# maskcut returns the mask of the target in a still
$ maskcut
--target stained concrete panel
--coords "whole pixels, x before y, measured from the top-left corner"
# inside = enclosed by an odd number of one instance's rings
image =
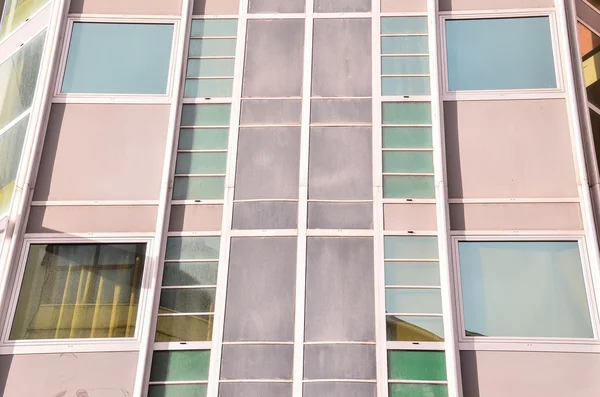
[[[372,124],[372,103],[371,99],[313,99],[311,102],[311,123],[316,124],[322,123],[325,124],[335,124],[339,125],[354,124]]]
[[[305,9],[305,0],[249,0],[249,4],[248,9],[249,13],[303,13]]]
[[[325,396],[330,397],[376,397],[376,383],[366,383],[354,382],[350,383],[338,382],[316,382],[314,383],[305,383],[303,387],[303,397],[321,397]]]
[[[371,0],[347,0],[343,1],[337,0],[315,0],[314,5],[314,11],[320,13],[348,12],[367,12],[371,11]],[[372,0],[375,1],[380,1],[378,0]]]
[[[308,229],[373,229],[373,208],[372,203],[341,203],[319,202],[308,202]]]
[[[250,383],[236,382],[234,383],[221,383],[219,386],[219,397],[292,397],[292,383],[262,383],[254,382]]]
[[[220,376],[222,380],[271,379],[283,380],[292,378],[293,362],[293,345],[224,345],[222,353],[221,370]]]
[[[333,345],[306,345],[304,355],[304,379],[376,379],[376,356],[375,345],[331,344]]]
[[[233,212],[233,229],[296,229],[298,221],[298,202],[277,202],[269,201],[267,202],[246,202],[234,203]]]
[[[302,104],[301,100],[295,100],[271,99],[269,100],[243,100],[241,106],[241,114],[240,123],[242,126],[247,125],[268,125],[273,124],[296,125],[300,125],[301,119]]]

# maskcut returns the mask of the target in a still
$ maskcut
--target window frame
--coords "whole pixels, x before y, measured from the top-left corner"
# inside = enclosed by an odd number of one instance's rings
[[[594,286],[585,239],[580,233],[574,234],[563,233],[557,234],[508,234],[472,234],[464,232],[460,234],[452,234],[451,239],[452,259],[451,270],[454,305],[456,315],[455,328],[458,334],[459,350],[501,350],[524,351],[559,351],[600,352],[600,345],[597,304],[594,295]],[[465,321],[463,305],[459,253],[459,242],[545,242],[560,241],[577,242],[581,259],[582,273],[592,329],[594,338],[517,337],[489,337],[465,336]]]
[[[86,237],[82,236],[76,237],[63,235],[26,236],[21,246],[17,262],[8,277],[14,282],[7,298],[7,305],[0,335],[0,354],[17,354],[63,352],[126,351],[135,351],[139,350],[142,337],[149,325],[144,323],[144,314],[147,310],[147,305],[152,304],[151,299],[155,293],[148,288],[150,284],[149,279],[152,275],[156,266],[156,259],[151,257],[153,240],[151,236],[135,235],[127,235],[110,237],[96,236]],[[142,274],[134,337],[104,338],[78,338],[10,340],[10,333],[15,315],[29,253],[31,245],[48,244],[60,245],[73,244],[126,244],[129,243],[146,244],[145,257]]]
[[[168,104],[172,102],[174,93],[173,87],[175,71],[180,20],[172,17],[150,16],[123,17],[98,15],[94,16],[68,15],[66,31],[61,44],[59,63],[53,90],[53,103],[115,103],[124,104],[128,103],[145,104],[149,103]],[[76,93],[62,93],[61,89],[64,79],[74,23],[134,24],[169,25],[173,25],[173,33],[167,83],[166,84],[167,90],[165,94],[140,94]]]
[[[440,66],[442,89],[441,95],[443,100],[490,100],[513,99],[552,98],[566,98],[565,79],[565,72],[561,61],[563,52],[568,44],[562,43],[559,37],[555,11],[553,8],[542,8],[538,9],[526,9],[518,11],[502,12],[489,11],[485,12],[458,11],[440,12],[439,19],[438,39],[440,47]],[[547,17],[549,21],[553,56],[556,80],[556,88],[542,89],[533,89],[471,90],[449,91],[449,78],[447,58],[446,27],[446,20],[466,20],[475,19],[479,20],[492,19],[523,18],[534,18],[536,17]]]

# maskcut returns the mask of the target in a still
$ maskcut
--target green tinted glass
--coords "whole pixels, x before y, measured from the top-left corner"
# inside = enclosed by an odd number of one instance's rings
[[[216,57],[235,56],[236,50],[236,39],[191,39],[189,46],[189,57]]]
[[[204,380],[208,380],[208,374],[210,355],[210,351],[155,351],[153,357],[151,370],[150,381],[183,381]]]
[[[185,288],[183,289],[163,289],[161,293],[159,313],[209,313],[214,311],[215,294],[216,290],[215,288],[199,288],[197,289]]]
[[[205,397],[207,390],[207,384],[172,384],[170,385],[150,385],[148,391],[148,397]]]
[[[187,65],[186,77],[220,77],[233,76],[234,73],[235,59],[189,59]]]
[[[385,151],[383,154],[383,172],[388,173],[433,173],[433,153],[430,151]]]
[[[192,21],[191,28],[191,37],[237,37],[237,19],[197,19]]]
[[[430,286],[440,286],[439,262],[385,262],[385,284],[390,285]]]
[[[445,356],[444,352],[438,351],[388,351],[388,375],[389,379],[407,380],[442,381],[446,380],[446,371]]]
[[[232,97],[232,90],[233,80],[228,78],[226,79],[190,79],[186,80],[184,90],[184,98],[209,98]]]
[[[395,176],[384,176],[383,178],[384,198],[435,198],[434,181],[434,176]]]
[[[418,74],[429,74],[429,56],[386,56],[382,58],[382,75],[395,75]]]
[[[382,54],[428,54],[428,36],[394,36],[390,37],[381,37],[381,50]]]
[[[430,127],[385,127],[383,130],[383,148],[432,148],[432,132]]]
[[[157,323],[157,329],[155,339],[156,342],[174,342],[197,341],[210,341],[212,336],[212,328],[214,320],[213,315],[190,315],[188,316],[158,316]]]
[[[427,18],[419,16],[417,17],[385,17],[381,18],[381,34],[410,34],[427,33],[428,29],[427,22]]]
[[[382,77],[382,96],[408,95],[430,95],[430,81],[429,77]]]
[[[414,289],[386,288],[385,294],[386,296],[386,313],[399,314],[397,313],[426,314],[441,314],[442,312],[440,289]]]
[[[176,177],[174,182],[173,195],[173,200],[214,200],[223,199],[224,195],[225,181],[225,177],[215,176],[217,177],[210,176],[212,177]]]
[[[179,139],[179,143],[178,150],[225,150],[228,146],[228,134],[229,130],[227,128],[203,129],[193,128],[195,129],[181,129]]]
[[[231,106],[230,104],[188,104],[183,106],[181,121],[181,126],[228,126],[230,122]]]
[[[437,260],[439,256],[438,251],[437,236],[384,236],[384,255],[385,259],[430,259]]]
[[[182,263],[165,263],[164,268],[162,286],[181,286],[204,285],[216,285],[217,276],[218,262],[184,262]]]
[[[382,107],[383,117],[383,124],[386,125],[394,124],[401,125],[406,124],[410,125],[413,124],[431,124],[431,105],[427,102],[392,102],[388,103],[383,103]]]
[[[447,397],[448,395],[447,385],[441,384],[407,384],[404,383],[400,384],[389,384],[389,397],[395,397]]]
[[[219,259],[220,237],[198,237],[186,236],[184,237],[169,237],[167,242],[166,255],[165,253],[166,260],[190,260],[213,259]]]
[[[177,157],[176,170],[176,174],[224,174],[226,170],[227,154],[222,152],[214,153],[179,153]]]

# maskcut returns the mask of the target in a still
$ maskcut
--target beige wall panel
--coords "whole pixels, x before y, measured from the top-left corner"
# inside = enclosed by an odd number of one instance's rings
[[[239,0],[194,0],[193,15],[237,15],[239,12]]]
[[[27,228],[27,233],[83,233],[154,232],[156,223],[157,206],[61,206],[39,207],[31,207]]]
[[[541,100],[473,101],[445,102],[444,111],[449,191],[449,198],[574,198],[578,197],[572,148],[565,101],[561,99],[545,99]]]
[[[463,383],[463,397],[565,397],[569,396],[586,397],[596,397],[600,388],[600,354],[584,353],[528,352],[473,351],[461,351],[461,363]]]
[[[384,230],[423,230],[428,231],[437,230],[436,215],[436,211],[435,204],[425,204],[408,203],[404,204],[384,204]]]
[[[79,353],[11,355],[0,356],[0,392],[3,396],[20,397],[69,397],[73,396],[106,397],[132,396],[138,356],[138,352],[111,352],[109,353]]]
[[[171,210],[169,231],[220,231],[222,224],[223,205],[174,205]]]
[[[162,173],[168,123],[169,105],[61,104],[52,104],[50,117],[34,194],[35,201],[75,200],[158,200]]]
[[[579,203],[530,203],[508,204],[491,204],[450,204],[450,217],[452,230],[583,230]]]
[[[484,10],[501,10],[529,8],[554,8],[554,0],[487,0],[483,1],[479,0],[440,0],[439,5],[440,11],[461,11]]]
[[[116,14],[139,15],[180,15],[182,7],[182,0],[155,1],[143,0],[71,0],[69,12],[77,14]]]
[[[427,0],[381,0],[381,12],[427,12]]]

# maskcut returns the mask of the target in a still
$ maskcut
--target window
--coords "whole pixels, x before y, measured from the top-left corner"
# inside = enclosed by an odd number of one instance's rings
[[[594,338],[578,241],[458,241],[458,250],[464,321],[464,336],[473,337],[574,338]]]
[[[61,89],[61,93],[85,94],[132,94],[163,95],[167,94],[174,28],[174,24],[113,23],[74,22],[73,26]]]
[[[120,244],[83,244],[33,244],[29,246],[25,269],[10,334],[10,340],[39,339],[88,338],[105,338],[134,337],[144,264],[146,245],[138,243]]]
[[[0,28],[0,40],[1,40],[24,23],[48,2],[48,0],[0,0],[0,15],[1,19]],[[4,12],[2,12],[2,6],[4,3]]]
[[[13,125],[4,131],[0,131],[0,218],[3,218],[8,212],[15,185],[15,181],[19,166],[29,119],[29,113],[23,118],[22,118]]]
[[[534,17],[473,19],[450,19],[445,21],[445,28],[448,80],[448,91],[539,89],[557,89],[550,20],[548,16]]]
[[[153,356],[148,394],[148,397],[200,397],[206,395],[209,367],[210,355],[210,351],[202,351],[182,350],[180,351],[155,351]]]

